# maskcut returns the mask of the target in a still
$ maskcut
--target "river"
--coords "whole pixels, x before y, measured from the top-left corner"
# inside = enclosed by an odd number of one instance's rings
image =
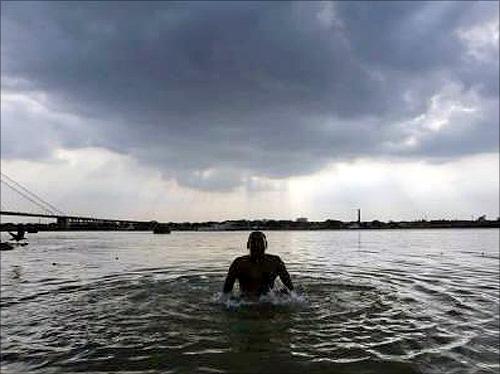
[[[234,257],[245,254],[248,232],[174,232],[168,236],[143,232],[45,232],[28,235],[30,245],[1,253],[1,373],[69,373],[73,372],[166,373],[499,373],[499,229],[449,229],[444,230],[302,231],[267,232],[270,253],[279,255],[285,262],[298,291],[291,296],[271,296],[261,303],[251,304],[223,300],[219,294],[228,267]]]

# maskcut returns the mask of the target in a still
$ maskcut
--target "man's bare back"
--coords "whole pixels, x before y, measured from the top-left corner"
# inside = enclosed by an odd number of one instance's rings
[[[236,258],[230,266],[223,290],[224,293],[231,293],[235,280],[239,281],[240,288],[243,297],[248,297],[253,298],[258,297],[270,291],[274,286],[275,279],[279,276],[284,285],[290,290],[293,290],[293,285],[284,263],[279,256],[272,255],[263,253],[264,249],[257,255],[252,255],[252,246],[251,239],[249,239],[249,246],[251,251],[251,255],[247,255]],[[265,241],[265,234],[258,233],[262,235]],[[250,238],[257,235],[252,233]],[[264,244],[267,246],[267,242]]]

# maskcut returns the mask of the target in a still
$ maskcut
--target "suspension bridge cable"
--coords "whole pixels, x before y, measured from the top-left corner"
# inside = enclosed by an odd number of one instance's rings
[[[31,191],[27,188],[4,173],[0,171],[0,175],[5,178],[12,184],[21,189],[26,193],[39,202],[44,204],[49,208],[55,212],[59,214],[64,215],[65,213],[33,192]]]
[[[63,212],[30,190],[1,171],[0,174],[1,175],[5,178],[7,178],[9,182],[13,184],[15,186],[21,189],[30,196],[38,201],[38,202],[43,204],[52,210],[60,214],[64,214],[64,212]]]
[[[57,212],[52,211],[54,210],[49,209],[38,202],[28,195],[18,189],[14,186],[10,185],[6,180],[0,180],[0,182],[4,184],[14,191],[40,208],[46,212],[53,215],[57,215]]]
[[[43,205],[39,202],[35,200],[31,197],[11,184],[5,180],[1,180],[1,182],[15,192],[40,208],[44,211],[50,214],[54,214],[56,213],[52,210]]]

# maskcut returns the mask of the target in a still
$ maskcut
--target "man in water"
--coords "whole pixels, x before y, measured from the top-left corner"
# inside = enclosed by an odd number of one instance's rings
[[[289,291],[293,290],[293,285],[289,275],[283,262],[277,255],[264,254],[267,247],[267,240],[265,234],[258,231],[250,233],[247,244],[250,254],[236,258],[230,266],[224,285],[223,292],[227,294],[231,293],[235,280],[238,279],[242,296],[246,298],[256,298],[269,292],[274,286],[274,281],[278,275]]]

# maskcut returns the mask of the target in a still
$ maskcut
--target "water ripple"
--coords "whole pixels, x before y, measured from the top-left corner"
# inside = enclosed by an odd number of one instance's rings
[[[346,254],[336,252],[336,262],[322,252],[332,247],[330,239],[310,232],[309,242],[317,248],[306,247],[288,262],[297,289],[296,293],[288,296],[280,294],[271,295],[257,303],[249,303],[236,299],[224,300],[218,297],[227,265],[225,252],[212,254],[220,260],[207,259],[201,251],[197,257],[206,259],[197,264],[182,254],[182,246],[197,237],[169,238],[172,247],[179,246],[178,252],[166,252],[159,247],[154,261],[139,257],[132,242],[124,252],[102,265],[89,263],[95,256],[90,254],[86,263],[74,266],[73,272],[62,272],[57,266],[41,263],[33,250],[33,266],[2,259],[1,335],[2,373],[33,372],[204,372],[208,373],[265,372],[269,367],[265,362],[272,359],[275,372],[404,373],[473,372],[498,373],[499,299],[498,271],[489,262],[478,266],[467,261],[452,262],[443,255],[384,253],[382,244],[371,238],[372,248]],[[70,264],[61,245],[56,249],[57,263]],[[99,260],[111,257],[94,249]],[[225,241],[226,237],[211,236],[212,240]],[[39,249],[51,254],[51,246]],[[372,263],[365,261],[366,256],[372,256]],[[284,233],[281,241],[291,240]],[[105,248],[120,248],[108,243]]]

